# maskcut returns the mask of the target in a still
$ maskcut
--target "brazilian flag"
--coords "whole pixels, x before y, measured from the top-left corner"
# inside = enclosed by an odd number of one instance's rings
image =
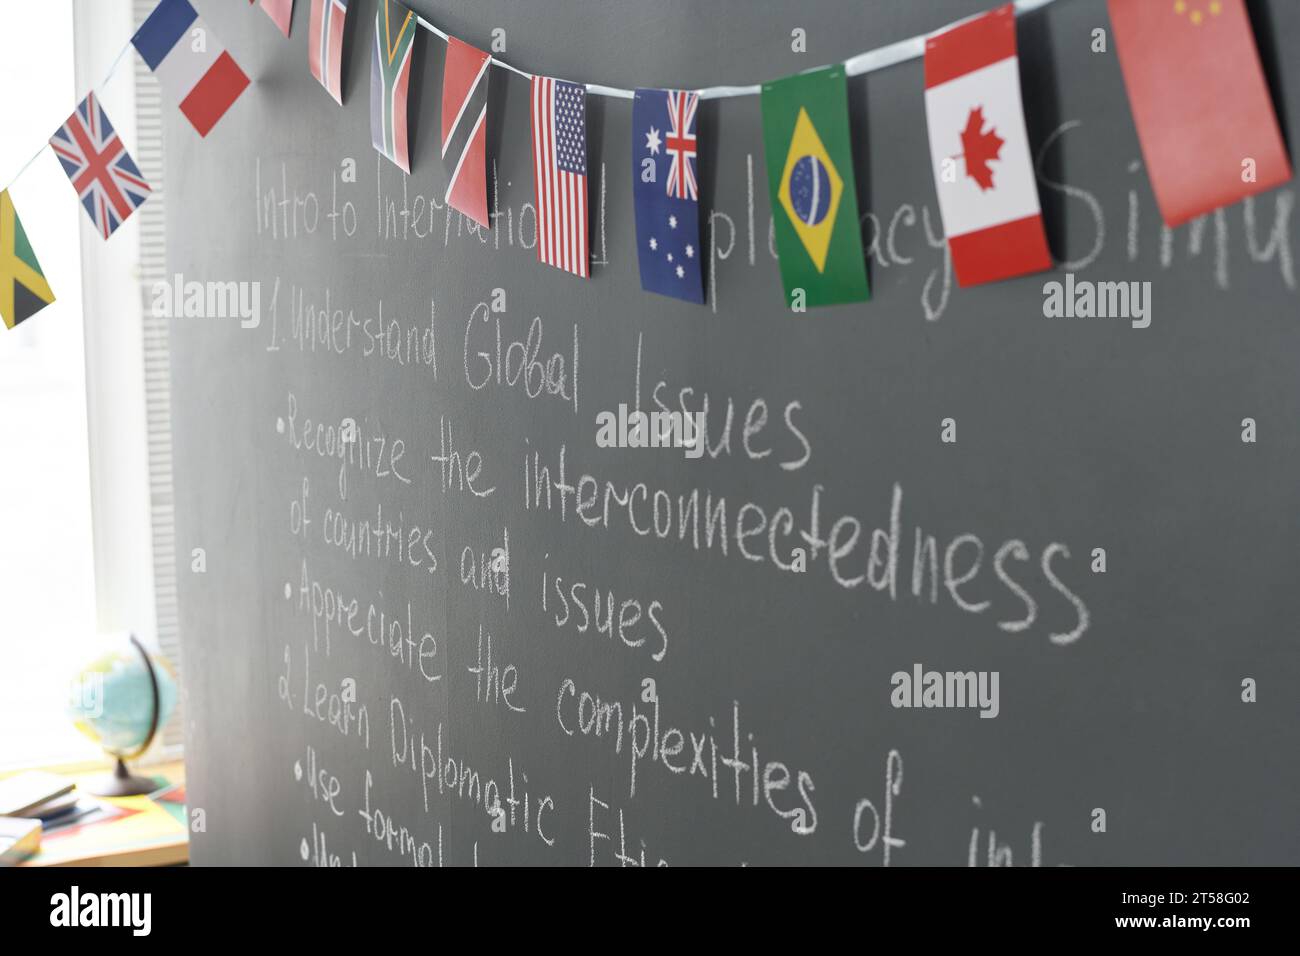
[[[839,65],[770,82],[763,85],[761,103],[765,152],[780,267],[788,306],[816,306],[867,300],[869,295],[857,208],[848,118],[847,88],[844,67]]]
[[[54,301],[54,295],[45,278],[12,203],[8,190],[0,191],[0,318],[8,328],[12,328]]]

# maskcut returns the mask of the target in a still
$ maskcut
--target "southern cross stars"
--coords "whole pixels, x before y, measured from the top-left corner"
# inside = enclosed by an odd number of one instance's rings
[[[679,279],[684,279],[686,275],[685,267],[678,262],[673,251],[666,251],[665,259],[672,267],[672,273]],[[686,244],[682,249],[687,260],[695,258],[695,249],[693,244]],[[651,236],[648,240],[649,249],[653,252],[657,252],[661,246],[656,236]],[[670,214],[667,221],[670,229],[676,229],[679,224],[677,217]]]

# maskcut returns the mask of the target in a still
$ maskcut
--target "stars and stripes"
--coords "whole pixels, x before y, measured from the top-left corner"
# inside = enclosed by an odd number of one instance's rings
[[[81,103],[76,110],[50,140],[50,144],[78,194],[84,207],[101,236],[106,239],[149,197],[151,189],[114,129],[93,91]]]
[[[347,0],[312,0],[308,42],[309,64],[313,77],[326,89],[336,102],[342,105],[341,78],[343,36],[348,6]]]
[[[589,276],[589,260],[585,88],[574,83],[539,76],[532,79],[532,136],[538,231],[537,250],[540,261],[585,278]]]
[[[695,170],[695,162],[697,151],[695,120],[698,104],[698,94],[682,91],[669,91],[667,95],[669,122],[669,128],[664,145],[670,160],[667,190],[669,195],[685,199],[698,200]]]

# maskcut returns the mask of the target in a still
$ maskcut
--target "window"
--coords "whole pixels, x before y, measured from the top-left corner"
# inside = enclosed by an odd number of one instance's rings
[[[14,330],[0,329],[0,768],[98,759],[99,749],[75,730],[63,711],[71,677],[104,632],[132,631],[179,669],[174,600],[166,322],[143,316],[143,291],[163,271],[161,121],[156,82],[135,56],[117,56],[153,3],[127,0],[49,0],[40,4],[0,3],[0,88],[16,92],[5,96],[6,133],[0,140],[0,186],[11,182],[10,193],[57,301]],[[156,192],[107,243],[94,232],[57,160],[47,149],[24,169],[24,165],[92,87]],[[180,740],[178,719],[160,734],[162,756],[174,756]]]
[[[46,151],[9,188],[15,207],[57,298],[55,303],[14,329],[0,332],[0,765],[95,756],[97,748],[75,731],[62,712],[71,670],[95,633],[96,624],[81,288],[81,263],[77,198],[56,160]],[[0,8],[0,88],[22,94],[6,96],[6,134],[0,141],[0,182],[8,182],[60,123],[74,99],[74,46],[71,3],[7,4]]]

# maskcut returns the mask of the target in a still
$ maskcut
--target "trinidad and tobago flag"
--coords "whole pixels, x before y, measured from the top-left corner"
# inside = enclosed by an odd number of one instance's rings
[[[485,145],[490,55],[453,37],[449,37],[445,64],[441,112],[442,159],[448,175],[446,203],[485,227],[489,227],[486,180]]]

